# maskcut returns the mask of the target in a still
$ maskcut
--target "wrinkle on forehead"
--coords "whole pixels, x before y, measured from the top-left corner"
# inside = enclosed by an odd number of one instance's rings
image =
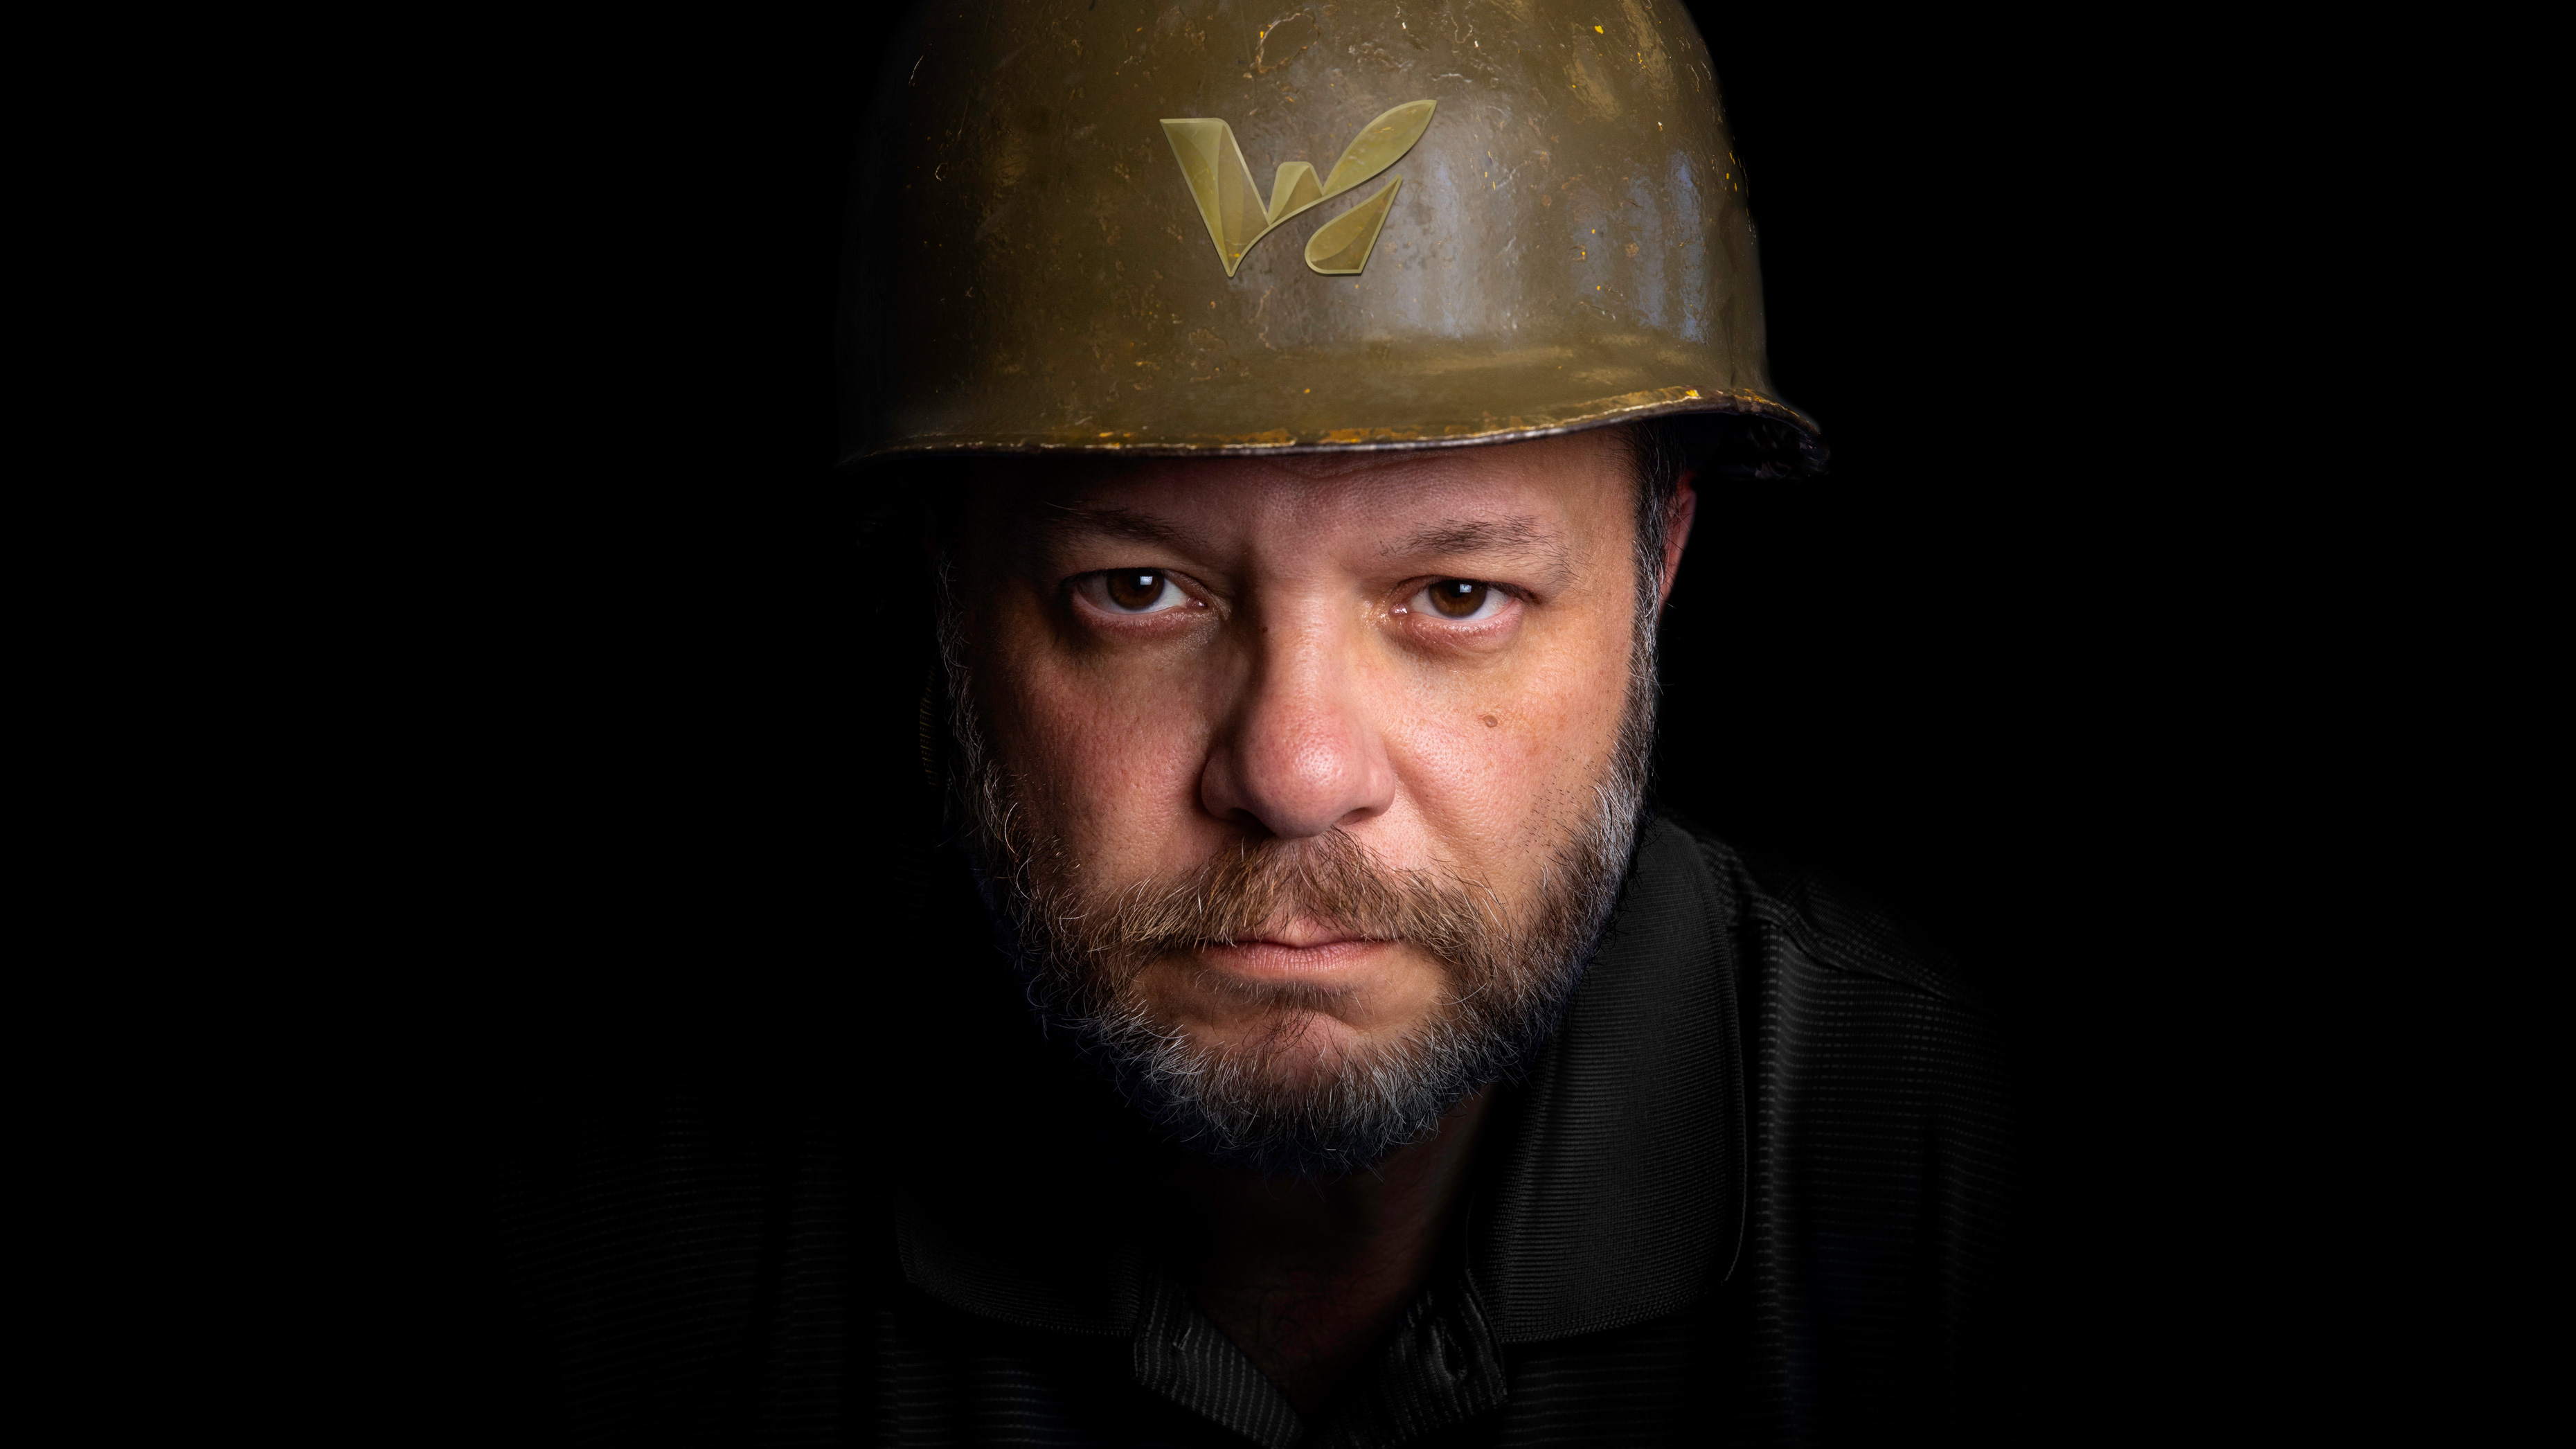
[[[1614,481],[1624,496],[1633,480],[1628,451],[1616,434],[1595,432],[1509,444],[1403,453],[1323,454],[1260,458],[1082,460],[1000,475],[1028,489],[1021,497],[1044,506],[1020,513],[1025,521],[1093,524],[1108,532],[1141,537],[1134,525],[1149,518],[1148,531],[1159,532],[1225,498],[1224,511],[1239,517],[1246,511],[1280,520],[1316,519],[1357,509],[1389,513],[1430,505],[1471,522],[1482,511],[1468,500],[1480,494],[1499,503],[1504,494],[1576,504],[1559,482],[1577,477]],[[1474,546],[1529,542],[1485,525]],[[1436,546],[1424,524],[1407,535],[1420,546]]]

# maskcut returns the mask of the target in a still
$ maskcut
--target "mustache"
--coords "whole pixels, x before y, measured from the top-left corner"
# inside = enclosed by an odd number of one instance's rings
[[[1460,968],[1476,966],[1505,925],[1493,893],[1443,870],[1390,868],[1347,832],[1336,829],[1314,838],[1246,841],[1176,875],[1140,881],[1099,902],[1047,900],[1040,906],[1059,938],[1099,965],[1115,965],[1127,976],[1162,956],[1195,947],[1238,943],[1304,918],[1370,939],[1405,942]]]

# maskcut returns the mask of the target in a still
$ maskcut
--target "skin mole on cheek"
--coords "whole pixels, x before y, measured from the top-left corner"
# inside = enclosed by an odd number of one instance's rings
[[[1492,728],[1498,726],[1498,717],[1489,714],[1482,716],[1482,722],[1487,728]]]

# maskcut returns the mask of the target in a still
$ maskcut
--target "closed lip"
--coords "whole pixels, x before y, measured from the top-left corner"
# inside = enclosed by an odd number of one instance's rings
[[[1325,977],[1364,966],[1395,942],[1334,929],[1307,931],[1283,931],[1201,949],[1209,961],[1241,975],[1279,979]]]

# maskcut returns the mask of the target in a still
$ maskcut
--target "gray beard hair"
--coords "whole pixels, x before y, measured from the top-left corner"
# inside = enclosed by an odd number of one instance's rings
[[[1629,866],[1648,784],[1655,709],[1654,592],[1641,589],[1624,711],[1610,761],[1553,850],[1529,902],[1515,911],[1485,885],[1441,869],[1392,870],[1340,829],[1309,840],[1248,839],[1195,869],[1107,894],[1082,891],[1079,852],[1037,826],[1016,779],[991,756],[978,718],[959,616],[942,567],[940,626],[952,741],[949,805],[1034,1013],[1046,1031],[1065,1033],[1137,1111],[1183,1148],[1219,1165],[1272,1173],[1324,1175],[1354,1172],[1436,1132],[1443,1115],[1480,1086],[1525,1074],[1549,1041],[1608,924]],[[1329,1007],[1331,992],[1299,983],[1250,986],[1205,973],[1197,984],[1273,1010],[1274,1028],[1248,1043],[1208,1044],[1155,1015],[1136,982],[1152,962],[1195,946],[1233,942],[1300,913],[1425,951],[1446,967],[1448,989],[1428,1020],[1395,1039],[1336,1048],[1318,1068],[1300,1068],[1295,1054],[1305,1011]]]

